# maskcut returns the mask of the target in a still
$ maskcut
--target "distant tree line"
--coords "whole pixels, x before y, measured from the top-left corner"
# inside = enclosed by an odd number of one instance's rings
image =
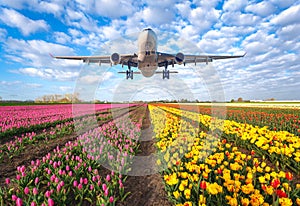
[[[72,103],[76,102],[80,103],[82,101],[79,98],[79,93],[73,93],[75,94],[68,93],[63,95],[59,94],[55,94],[43,95],[43,96],[36,99],[35,98],[35,103]]]

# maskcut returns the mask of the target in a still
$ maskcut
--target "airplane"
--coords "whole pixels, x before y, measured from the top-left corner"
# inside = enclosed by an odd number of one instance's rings
[[[170,73],[179,73],[176,71],[169,71],[167,66],[172,65],[172,68],[176,64],[185,66],[188,63],[194,63],[196,66],[196,63],[205,62],[206,64],[215,60],[233,58],[237,58],[244,57],[246,53],[244,55],[232,56],[205,55],[186,55],[181,52],[174,54],[163,53],[157,51],[157,37],[154,31],[150,28],[146,28],[141,31],[138,37],[138,52],[133,54],[124,54],[114,53],[109,56],[53,56],[57,59],[80,60],[88,64],[93,63],[98,63],[100,67],[102,63],[107,64],[116,65],[121,64],[122,66],[122,69],[125,64],[128,68],[125,72],[117,72],[126,74],[126,79],[133,79],[133,74],[141,74],[146,77],[150,77],[154,75],[154,73],[163,73],[163,79],[170,79]],[[132,67],[137,67],[141,72],[133,72]],[[164,67],[163,72],[157,71],[158,67]]]

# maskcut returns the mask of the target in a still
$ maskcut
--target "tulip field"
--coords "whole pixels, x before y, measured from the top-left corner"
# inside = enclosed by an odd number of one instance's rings
[[[130,170],[132,159],[142,151],[140,138],[143,134],[143,124],[147,117],[151,123],[153,145],[157,154],[156,165],[160,170],[161,183],[165,189],[165,195],[171,205],[185,206],[206,205],[300,205],[300,108],[290,108],[228,107],[222,110],[217,110],[217,116],[211,107],[199,105],[155,103],[151,104],[113,104],[77,105],[64,104],[60,105],[2,106],[0,110],[0,205],[135,205],[125,201],[137,192],[129,190],[135,187],[129,187],[131,179],[125,174]],[[140,194],[133,198],[144,198],[142,192],[146,193],[149,186],[145,184]],[[147,205],[159,205],[154,202],[149,200]]]

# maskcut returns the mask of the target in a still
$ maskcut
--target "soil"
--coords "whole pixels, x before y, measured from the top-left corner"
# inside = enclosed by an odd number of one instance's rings
[[[159,173],[155,173],[156,174],[152,174],[141,176],[128,176],[128,177],[125,183],[125,193],[130,192],[129,196],[122,202],[117,202],[116,206],[170,206],[172,205],[168,199],[167,194],[165,191],[162,177]],[[146,111],[145,117],[142,124],[142,132],[140,140],[145,140],[140,142],[140,150],[136,156],[148,156],[151,154],[155,153],[156,149],[154,145],[155,142],[152,138],[153,135],[151,125],[148,107]],[[149,171],[144,171],[145,174],[149,173],[153,173],[151,170],[154,164],[145,161],[146,164],[150,165],[150,168],[146,168]],[[132,168],[139,169],[134,162]],[[136,174],[142,174],[143,171],[135,171]],[[145,169],[145,166],[146,165],[142,165],[141,169]],[[150,141],[144,141],[148,139]],[[150,162],[152,160],[149,158]]]

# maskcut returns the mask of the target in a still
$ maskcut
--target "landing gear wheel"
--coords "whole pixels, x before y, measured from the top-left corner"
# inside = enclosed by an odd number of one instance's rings
[[[169,79],[169,73],[170,75],[169,70],[163,70],[163,79],[166,79],[164,78]]]
[[[131,70],[127,70],[126,73],[126,79],[130,79],[128,78],[133,79],[133,71]]]

